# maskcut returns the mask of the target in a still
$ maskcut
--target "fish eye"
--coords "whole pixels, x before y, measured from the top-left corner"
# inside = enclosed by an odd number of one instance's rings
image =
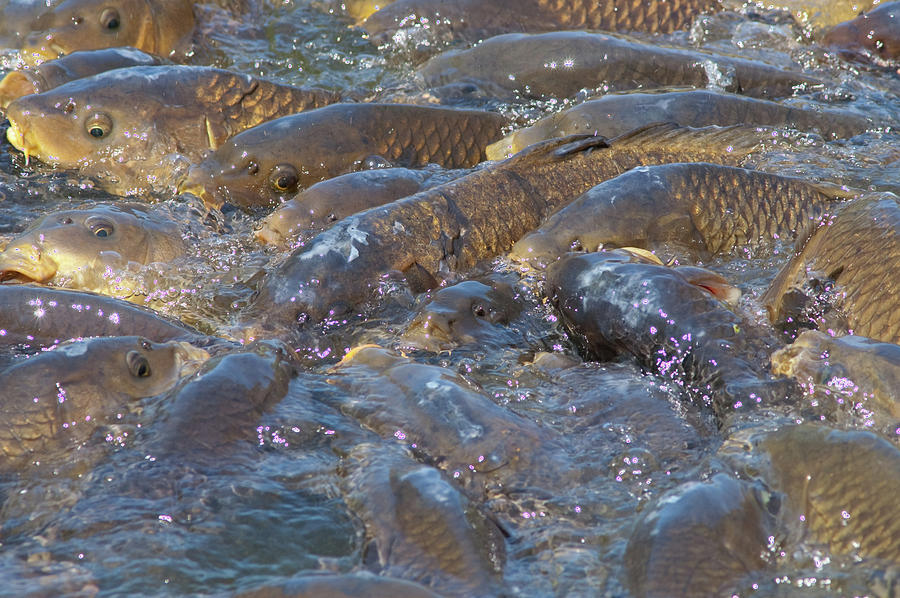
[[[103,113],[95,113],[85,121],[85,129],[94,138],[99,139],[108,136],[112,128],[112,121],[109,116]]]
[[[112,8],[107,8],[101,13],[100,20],[101,26],[105,29],[113,31],[119,28],[120,24],[120,19],[118,11]]]
[[[133,350],[126,353],[126,363],[130,372],[133,376],[142,378],[150,376],[151,372],[149,361],[146,357],[138,351]]]
[[[85,223],[92,233],[99,238],[106,238],[112,236],[115,231],[115,227],[112,222],[104,218],[94,218],[92,219],[88,219]]]
[[[296,168],[289,164],[279,164],[273,169],[269,178],[273,189],[279,192],[285,192],[295,188],[299,180]]]

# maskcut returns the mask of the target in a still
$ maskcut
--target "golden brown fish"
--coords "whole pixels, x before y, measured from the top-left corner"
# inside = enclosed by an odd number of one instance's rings
[[[721,10],[722,6],[717,0],[515,0],[398,0],[368,17],[361,25],[377,43],[387,43],[398,30],[420,27],[433,37],[473,41],[504,33],[586,29],[612,31],[640,31],[648,33],[666,33],[687,28],[699,14]]]
[[[593,186],[638,165],[693,160],[707,160],[737,164],[760,146],[768,132],[743,127],[695,129],[658,125],[610,140],[591,136],[573,136],[536,145],[503,162],[491,164],[464,177],[403,199],[346,218],[294,252],[286,262],[267,276],[250,310],[265,315],[269,324],[295,325],[298,318],[319,320],[329,313],[361,304],[373,296],[384,273],[394,270],[404,273],[420,291],[430,287],[442,270],[461,272],[484,260],[505,252],[523,235],[537,227],[548,215]]]
[[[70,287],[123,297],[135,293],[127,270],[133,265],[144,265],[156,262],[168,262],[185,253],[186,247],[177,224],[149,210],[145,204],[101,204],[85,210],[69,210],[51,213],[37,220],[19,236],[12,240],[0,254],[0,280],[32,281]]]
[[[896,257],[900,255],[900,207],[896,196],[886,193],[860,199],[844,206],[808,237],[799,251],[781,271],[761,298],[773,322],[780,322],[787,317],[803,327],[811,320],[814,328],[826,321],[828,304],[836,310],[838,321],[828,323],[831,328],[845,327],[850,333],[885,342],[900,343],[900,291]],[[823,302],[819,295],[832,297]]]
[[[900,55],[900,2],[894,1],[881,4],[849,21],[837,25],[828,31],[823,38],[823,44],[838,49],[840,54],[846,57],[858,59],[867,62],[874,58],[886,61],[896,60]]]
[[[312,4],[319,9],[334,14],[344,14],[358,21],[362,20],[396,0],[314,0]]]
[[[567,98],[584,89],[605,92],[674,86],[710,87],[753,97],[773,98],[792,95],[797,87],[821,86],[823,81],[813,76],[723,54],[643,43],[620,36],[575,31],[538,34],[509,34],[490,38],[472,48],[443,52],[419,68],[418,73],[428,87],[465,83],[473,85],[494,97]]]
[[[268,585],[248,591],[234,594],[232,598],[322,598],[326,596],[330,598],[358,598],[362,596],[369,598],[442,598],[441,596],[416,583],[363,572],[349,574],[307,575],[293,578],[289,581],[275,586]]]
[[[135,399],[157,395],[172,388],[181,377],[196,370],[197,366],[209,356],[205,351],[182,342],[155,343],[140,337],[108,337],[64,343],[53,350],[41,353],[0,373],[4,390],[0,405],[4,422],[0,429],[0,469],[9,471],[33,464],[51,465],[61,459],[71,458],[71,452],[88,441],[98,428],[117,421],[117,415],[134,408]]]
[[[705,90],[692,90],[675,92],[610,94],[598,99],[586,101],[566,110],[552,114],[539,120],[531,126],[513,132],[486,149],[487,158],[493,160],[505,158],[532,144],[546,139],[574,134],[598,134],[605,137],[612,137],[654,122],[671,122],[684,126],[698,127],[711,125],[754,124],[790,128],[818,133],[826,138],[852,137],[880,125],[869,118],[850,111],[784,104],[727,93]]]
[[[568,251],[594,251],[601,247],[639,247],[651,249],[664,242],[673,242],[704,255],[726,253],[738,248],[761,249],[778,239],[792,240],[817,225],[825,212],[835,199],[849,197],[852,193],[833,186],[811,184],[800,178],[787,177],[734,167],[697,162],[651,166],[636,168],[596,186],[548,218],[541,226],[518,241],[511,250],[510,259],[543,267]]]
[[[198,161],[206,151],[217,148],[236,133],[276,117],[331,103],[337,100],[337,94],[321,89],[292,87],[215,68],[170,65],[119,69],[76,80],[46,92],[17,99],[6,108],[10,124],[6,138],[28,157],[34,157],[55,167],[77,169],[85,174],[97,177],[108,190],[125,195],[167,189],[177,171],[173,155],[183,156],[189,161]]]
[[[33,33],[27,37],[21,50],[21,57],[28,63],[35,64],[77,51],[114,47],[129,46],[157,56],[174,58],[183,57],[190,49],[195,26],[193,3],[187,0],[66,0],[41,15],[32,24]]]
[[[303,233],[316,233],[327,228],[337,221],[356,212],[381,205],[419,192],[463,175],[464,171],[451,171],[429,168],[415,170],[396,167],[361,171],[345,174],[317,183],[299,193],[264,219],[256,235],[261,242],[273,245],[292,245]]]
[[[234,136],[201,163],[192,167],[179,187],[179,192],[191,192],[201,197],[208,206],[219,207],[225,202],[246,208],[275,205],[292,197],[297,191],[317,182],[364,167],[367,160],[400,166],[419,167],[432,163],[448,168],[471,167],[485,159],[484,148],[499,137],[507,119],[493,112],[409,105],[360,103],[356,104],[337,104],[272,120]]]
[[[10,102],[21,96],[43,92],[68,82],[110,70],[132,66],[148,66],[162,64],[162,59],[133,48],[123,47],[98,50],[81,51],[42,63],[38,66],[14,71],[6,75],[0,82],[0,109],[5,109]]]

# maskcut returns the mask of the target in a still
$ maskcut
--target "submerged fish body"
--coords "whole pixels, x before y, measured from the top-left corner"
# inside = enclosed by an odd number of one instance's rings
[[[434,37],[474,41],[503,33],[585,29],[628,32],[667,33],[687,28],[699,14],[721,10],[721,4],[716,0],[679,0],[675,1],[643,0],[614,1],[608,0],[398,0],[369,16],[361,25],[378,43],[385,43],[400,30],[421,27]]]
[[[611,140],[588,136],[575,136],[541,143],[505,161],[488,165],[466,176],[412,196],[350,216],[296,250],[285,263],[267,276],[250,309],[265,314],[268,324],[293,326],[299,320],[320,320],[328,314],[362,304],[373,296],[383,275],[393,270],[434,282],[442,268],[456,273],[509,250],[517,240],[536,227],[551,213],[591,187],[637,165],[691,160],[710,160],[737,164],[759,145],[765,134],[752,129],[736,128],[684,129],[662,124]]]
[[[382,574],[432,586],[446,596],[479,596],[496,595],[505,562],[505,541],[496,524],[484,515],[478,507],[436,469],[414,462],[402,452],[386,450],[381,446],[362,444],[354,448],[346,459],[347,474],[343,481],[347,503],[364,523],[367,535],[373,542],[370,558],[376,562]]]
[[[95,177],[110,191],[125,194],[167,189],[174,184],[173,156],[180,156],[191,162],[199,161],[206,152],[217,147],[239,131],[276,117],[331,103],[337,100],[336,94],[321,89],[292,87],[211,67],[166,65],[117,69],[73,81],[43,93],[19,98],[7,106],[7,117],[11,123],[6,137],[15,148],[52,166],[77,170]]]
[[[291,245],[301,234],[323,230],[345,217],[419,192],[463,175],[464,171],[451,171],[394,167],[352,172],[319,182],[300,192],[265,218],[255,236],[262,242],[273,245]]]
[[[59,460],[58,451],[70,458],[69,452],[87,441],[99,427],[115,422],[119,414],[133,409],[136,399],[158,395],[172,388],[182,376],[194,370],[209,354],[184,342],[155,343],[140,337],[107,337],[65,343],[0,372],[3,383],[2,399],[0,407],[4,414],[4,423],[0,428],[0,469],[10,471],[37,462]]]
[[[230,139],[201,163],[192,167],[178,189],[197,193],[209,205],[218,207],[227,202],[243,207],[270,206],[286,200],[308,185],[363,167],[367,160],[407,167],[420,167],[433,163],[448,168],[461,168],[474,166],[485,158],[484,147],[499,138],[506,118],[491,112],[396,104],[362,104],[338,104],[276,119],[243,132]]]
[[[826,138],[849,137],[860,134],[878,125],[865,116],[849,111],[789,105],[735,94],[700,89],[687,91],[611,94],[581,103],[568,109],[546,116],[530,126],[513,132],[487,148],[488,159],[500,159],[522,150],[529,145],[546,139],[574,134],[593,134],[612,137],[654,122],[671,122],[684,126],[700,127],[711,125],[753,124],[780,127],[788,127],[803,131],[814,131]]]
[[[842,55],[867,61],[873,58],[890,61],[900,58],[900,2],[893,1],[880,4],[850,20],[835,26],[826,33],[823,39],[823,44],[837,49]]]
[[[568,251],[593,251],[601,247],[640,247],[649,249],[666,242],[673,242],[701,253],[716,254],[727,253],[737,248],[758,248],[777,239],[789,240],[816,226],[836,197],[848,196],[849,192],[823,185],[815,185],[799,178],[787,177],[734,167],[698,162],[638,167],[594,187],[548,218],[541,226],[518,241],[511,250],[510,259],[539,266],[546,265]]]
[[[760,404],[771,405],[783,399],[791,388],[785,379],[773,380],[765,370],[764,360],[775,340],[745,330],[741,317],[724,306],[717,296],[728,295],[728,286],[717,274],[697,268],[682,269],[644,262],[621,251],[568,255],[547,269],[546,291],[575,339],[590,357],[608,358],[624,353],[633,355],[642,365],[683,387],[713,409],[723,426],[735,416]]]
[[[43,92],[75,80],[110,70],[134,66],[153,66],[163,63],[160,58],[129,47],[118,47],[109,49],[79,51],[41,64],[35,67],[17,70],[7,74],[0,82],[0,109],[5,109],[9,103],[19,97]]]
[[[800,250],[781,270],[761,299],[773,322],[780,323],[790,319],[802,326],[809,322],[816,327],[824,322],[822,312],[834,308],[841,323],[829,326],[845,326],[850,333],[885,342],[900,343],[900,312],[896,255],[900,255],[900,201],[892,194],[886,193],[861,198],[844,206],[801,242]],[[825,306],[819,305],[820,297],[830,296]]]
[[[721,595],[744,576],[765,571],[768,567],[769,538],[775,536],[778,500],[765,490],[761,484],[744,482],[719,473],[706,483],[688,483],[662,496],[656,504],[644,511],[629,539],[625,555],[625,563],[629,584],[634,596],[641,598],[685,598]]]
[[[772,98],[792,95],[798,86],[821,86],[822,81],[809,75],[731,56],[687,49],[654,45],[607,34],[568,31],[539,34],[510,34],[493,37],[469,49],[448,51],[435,57],[418,69],[418,74],[429,88],[450,84],[469,83],[491,95],[503,98],[519,96],[535,98],[567,98],[584,89],[602,88],[604,92],[676,86],[709,87],[753,97]]]
[[[133,264],[144,265],[156,262],[169,262],[187,251],[178,224],[150,211],[144,204],[121,203],[96,206],[81,210],[67,210],[48,214],[34,222],[20,235],[12,240],[0,254],[0,278],[67,285],[80,289],[127,297],[133,292],[127,279],[127,269]]]
[[[182,57],[190,50],[195,24],[193,3],[187,0],[156,0],[149,2],[142,0],[65,0],[40,15],[32,24],[33,32],[26,38],[21,51],[22,59],[33,64],[78,51],[127,46],[162,57]]]

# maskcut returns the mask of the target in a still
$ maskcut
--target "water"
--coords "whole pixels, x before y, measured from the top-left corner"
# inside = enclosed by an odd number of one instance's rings
[[[25,474],[0,481],[0,585],[8,595],[219,595],[279,582],[305,572],[348,572],[365,567],[366,542],[363,525],[342,499],[343,457],[360,442],[403,442],[390,436],[385,440],[343,413],[341,406],[358,397],[329,381],[333,365],[350,347],[363,341],[398,347],[417,300],[400,284],[375,315],[352,326],[318,325],[318,343],[298,351],[304,365],[283,400],[256,421],[244,422],[253,441],[237,445],[213,465],[187,467],[176,457],[154,461],[145,450],[156,431],[152,405],[96,439],[100,453],[93,468]],[[623,555],[635,519],[654,498],[688,481],[703,479],[722,466],[712,457],[722,441],[709,412],[686,401],[676,384],[646,373],[629,360],[559,369],[537,367],[530,362],[542,350],[578,354],[528,276],[517,283],[525,310],[488,345],[441,353],[411,352],[413,360],[442,367],[515,416],[537,423],[561,441],[562,449],[534,446],[535,453],[559,451],[587,477],[587,483],[561,479],[557,485],[510,497],[494,496],[484,503],[509,533],[503,584],[512,596],[626,595]],[[267,6],[260,17],[216,21],[210,63],[290,83],[350,90],[355,97],[421,97],[409,60],[421,58],[422,48],[376,48],[340,14],[328,14],[299,1]],[[251,235],[257,219],[234,211],[218,214],[218,224],[204,219],[187,198],[170,198],[163,204],[183,222],[195,250],[174,268],[151,269],[143,274],[162,289],[153,298],[153,306],[212,333],[231,332],[237,310],[246,305],[260,276],[285,256],[257,245]],[[806,99],[898,120],[896,74],[840,62],[809,41],[809,31],[776,20],[773,25],[734,12],[701,18],[690,31],[667,36],[667,42],[733,53],[783,66],[798,65],[826,73],[839,84]],[[830,143],[811,135],[755,159],[761,169],[874,190],[900,191],[898,136],[888,129]],[[0,235],[7,239],[49,210],[112,199],[88,180],[25,162],[4,139],[0,153]],[[740,589],[740,595],[840,595],[877,590],[865,565],[794,554],[775,557],[772,569]],[[748,320],[763,325],[764,312],[756,300],[790,254],[790,246],[759,255],[740,252],[702,264],[723,274],[745,292],[741,307]],[[527,123],[576,100],[561,99],[488,105]],[[0,65],[7,70],[16,65],[11,51]],[[509,271],[501,257],[493,268]]]

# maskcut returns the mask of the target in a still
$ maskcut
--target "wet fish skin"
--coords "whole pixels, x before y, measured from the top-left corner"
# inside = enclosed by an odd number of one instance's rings
[[[324,89],[293,87],[210,67],[165,65],[118,69],[73,81],[43,93],[19,98],[8,105],[7,116],[10,122],[6,137],[19,150],[55,167],[73,169],[97,178],[103,187],[112,192],[127,195],[154,190],[171,191],[174,154],[192,162],[200,161],[205,152],[218,147],[234,134],[270,119],[335,102],[339,95]]]
[[[193,3],[186,0],[156,0],[152,2],[141,0],[116,0],[112,2],[95,0],[65,0],[42,14],[32,24],[33,33],[25,39],[20,54],[27,63],[35,64],[77,51],[128,46],[162,57],[183,57],[190,49],[195,26]]]
[[[133,291],[126,276],[122,280],[122,275],[131,264],[146,264],[171,261],[185,253],[186,245],[177,224],[149,210],[146,204],[124,203],[100,204],[87,209],[52,212],[36,220],[20,235],[11,240],[0,254],[0,279],[33,281],[41,283],[61,283],[80,289],[122,296],[129,296]]]
[[[629,539],[625,554],[625,564],[629,586],[637,598],[699,598],[721,594],[744,576],[765,570],[770,566],[764,556],[768,550],[768,538],[776,534],[776,519],[779,505],[778,498],[765,491],[761,484],[742,481],[720,474],[703,483],[687,483],[662,496],[656,504],[644,511]]]
[[[87,292],[37,286],[31,284],[15,285],[0,285],[0,344],[34,347],[47,347],[72,338],[116,336],[141,336],[155,342],[183,340],[202,345],[208,344],[212,340],[183,323],[165,317],[149,309],[140,307],[126,301]]]
[[[793,533],[815,544],[826,545],[832,553],[858,559],[882,559],[894,563],[900,562],[900,523],[894,515],[900,490],[900,449],[870,431],[840,430],[814,424],[788,425],[771,433],[748,431],[744,438],[736,438],[733,443],[743,448],[728,447],[732,451],[744,452],[744,467],[774,490],[784,495],[783,504],[785,519],[798,528]]]
[[[591,134],[612,137],[654,122],[671,122],[684,126],[699,127],[711,125],[753,124],[792,128],[804,131],[815,131],[827,138],[853,137],[879,125],[866,116],[843,110],[812,108],[775,102],[728,93],[697,89],[688,91],[610,94],[578,104],[569,109],[546,116],[529,127],[515,131],[487,148],[487,157],[492,160],[505,158],[534,143],[551,138],[575,134]]]
[[[256,234],[258,241],[273,245],[291,245],[304,233],[318,232],[327,228],[336,222],[355,213],[414,194],[465,174],[461,171],[446,171],[429,168],[413,169],[394,167],[352,172],[322,181],[300,192],[265,218]]]
[[[436,469],[416,463],[402,452],[387,450],[381,445],[362,444],[355,447],[346,458],[345,499],[348,505],[363,521],[374,544],[372,557],[381,568],[381,572],[391,577],[406,579],[434,587],[446,596],[500,595],[499,583],[505,561],[505,542],[499,528]]]
[[[580,480],[592,474],[572,464],[565,450],[562,439],[549,430],[496,405],[489,397],[473,389],[465,380],[444,368],[416,363],[389,350],[374,346],[364,346],[353,349],[334,370],[330,383],[347,391],[350,396],[340,400],[339,409],[384,438],[414,449],[415,453],[445,471],[473,497],[501,493],[507,495],[532,492],[535,487],[551,491],[565,481]]]
[[[541,226],[518,241],[510,251],[510,259],[542,267],[569,251],[593,251],[600,247],[638,247],[650,249],[663,242],[676,242],[702,254],[722,254],[739,247],[761,248],[775,239],[790,239],[817,225],[836,198],[852,196],[852,192],[829,186],[812,184],[803,179],[702,162],[669,164],[635,168],[592,188],[547,219]]]
[[[71,81],[110,70],[134,66],[152,66],[162,64],[162,59],[129,47],[117,47],[107,49],[79,51],[43,63],[32,68],[18,70],[8,73],[0,82],[0,109],[4,109],[13,100],[24,95],[40,93]]]
[[[421,167],[431,163],[448,168],[469,168],[485,159],[484,147],[499,138],[506,119],[499,114],[482,111],[396,104],[361,103],[357,104],[337,104],[272,120],[235,135],[200,163],[192,167],[179,186],[179,192],[192,191],[212,207],[219,207],[226,202],[245,208],[273,206],[292,197],[300,190],[315,183],[359,168],[369,159],[400,166]]]
[[[842,56],[853,58],[867,62],[873,58],[885,61],[896,60],[900,55],[900,6],[900,2],[894,1],[877,5],[853,19],[836,25],[825,34],[822,43],[833,48],[837,48]]]
[[[0,373],[4,389],[0,408],[4,415],[4,425],[0,427],[0,469],[7,471],[19,469],[33,462],[53,461],[53,454],[61,450],[68,456],[70,450],[86,442],[97,428],[116,419],[116,414],[130,410],[135,399],[157,395],[173,387],[180,378],[209,357],[207,352],[180,341],[156,343],[140,337],[108,337],[64,343],[51,351],[43,352]]]
[[[344,14],[357,21],[361,21],[382,8],[390,4],[396,0],[314,0],[312,5],[319,9],[332,14]]]
[[[715,298],[707,281],[700,279],[696,267],[685,270],[648,263],[620,251],[581,254],[569,254],[547,268],[545,292],[557,308],[573,339],[589,357],[604,359],[630,353],[644,366],[690,391],[689,395],[711,407],[722,427],[726,428],[737,416],[758,404],[772,405],[782,401],[795,390],[792,382],[783,378],[773,380],[765,370],[768,356],[776,342],[766,332],[747,329],[741,318]],[[720,277],[705,271],[714,284]]]
[[[438,595],[413,582],[360,572],[349,574],[321,575],[311,575],[295,577],[286,583],[276,586],[266,586],[245,592],[234,593],[233,598],[320,598],[325,595],[334,598],[357,598],[362,595],[371,598],[442,598]]]
[[[900,208],[897,197],[889,193],[871,195],[846,204],[809,236],[798,241],[798,252],[782,269],[760,299],[769,312],[770,320],[779,324],[785,317],[802,318],[789,307],[795,293],[805,294],[802,288],[807,280],[816,279],[826,286],[833,285],[835,299],[831,305],[841,316],[851,333],[884,342],[900,343],[900,308],[897,303],[899,290],[895,256],[900,256]]]
[[[500,281],[467,280],[435,291],[428,302],[422,306],[402,336],[402,344],[431,351],[449,350],[461,345],[496,346],[505,344],[502,334],[498,334],[497,327],[507,325],[522,311],[522,306],[516,299],[516,292],[510,285]]]
[[[656,0],[630,0],[626,2],[583,0],[398,0],[367,17],[361,25],[378,44],[387,44],[398,30],[425,22],[429,33],[440,38],[473,41],[504,33],[586,29],[612,31],[640,31],[648,33],[669,33],[687,28],[698,15],[722,10],[721,4],[715,0],[681,0],[674,2],[660,2]]]
[[[247,313],[265,313],[268,326],[295,327],[299,321],[316,320],[363,303],[372,297],[383,274],[395,270],[422,280],[434,279],[443,268],[456,273],[472,267],[478,262],[508,251],[517,240],[536,227],[551,213],[596,184],[638,165],[695,160],[707,160],[735,164],[747,157],[766,135],[753,128],[684,129],[660,124],[613,140],[590,136],[576,136],[540,143],[508,160],[488,165],[466,176],[418,194],[346,218],[293,252],[286,262],[267,276]]]
[[[583,89],[602,87],[604,92],[677,86],[707,87],[713,85],[724,90],[752,97],[773,98],[793,95],[796,86],[819,86],[823,81],[809,75],[731,56],[650,44],[608,34],[569,31],[538,34],[510,34],[493,37],[469,49],[445,51],[417,69],[417,74],[428,88],[463,82],[470,83],[496,98],[569,98]]]
[[[900,415],[900,345],[875,341],[865,337],[850,335],[837,337],[815,330],[806,330],[790,345],[773,353],[771,358],[773,373],[794,376],[821,404],[827,401],[834,403],[839,396],[844,403],[853,408],[858,404],[867,412],[866,419],[871,419],[879,429],[893,432]]]

